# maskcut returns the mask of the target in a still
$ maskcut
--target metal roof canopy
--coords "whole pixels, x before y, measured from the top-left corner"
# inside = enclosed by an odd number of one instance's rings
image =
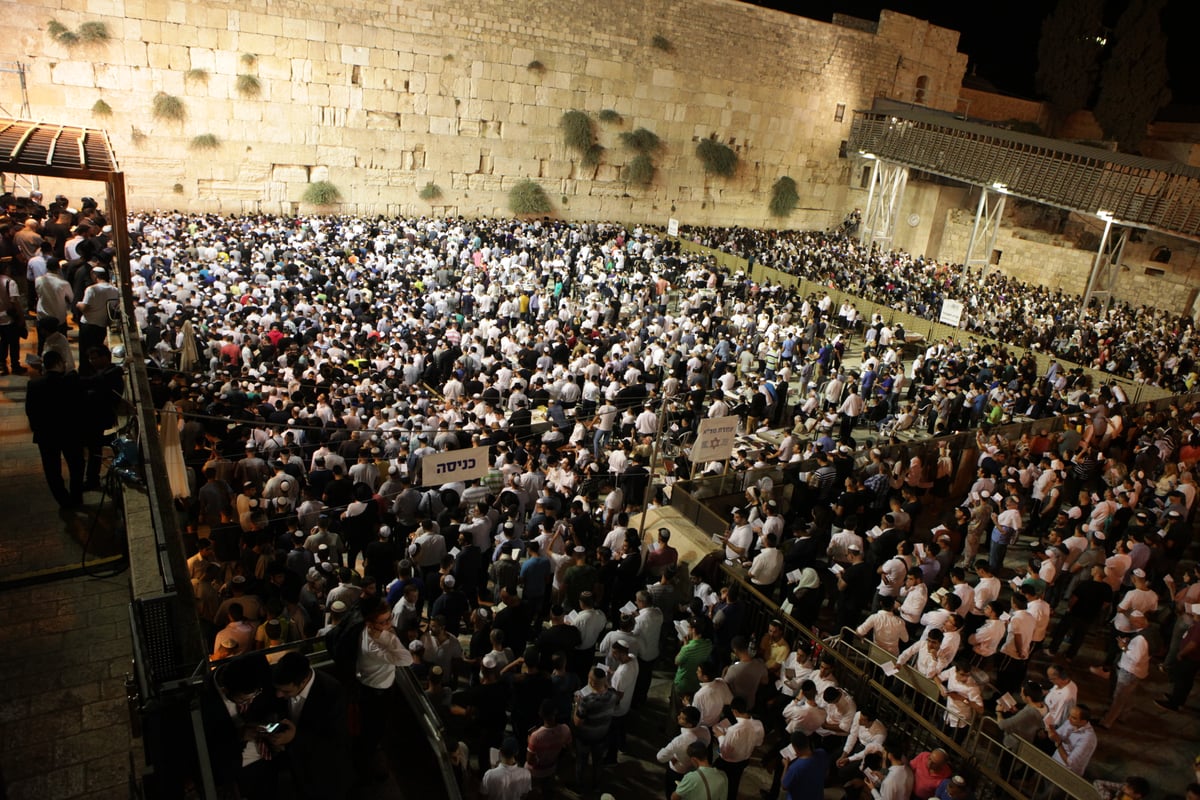
[[[1144,158],[1040,136],[1014,132],[940,112],[879,99],[872,109],[855,111],[848,148],[884,160],[986,188],[1001,188],[1006,194],[1092,216],[1104,213],[1122,225],[1156,231],[1167,235],[1200,241],[1200,169],[1175,162]]]
[[[134,574],[135,596],[171,592],[177,608],[176,620],[191,621],[185,636],[180,636],[180,657],[189,662],[204,659],[180,534],[173,508],[173,500],[167,480],[163,452],[159,442],[155,409],[150,392],[140,334],[136,327],[131,282],[125,184],[106,131],[0,117],[0,173],[34,175],[45,177],[102,182],[105,186],[108,212],[112,229],[117,281],[121,291],[122,311],[120,323],[138,426],[151,521],[157,544],[158,569],[161,585],[150,587]]]

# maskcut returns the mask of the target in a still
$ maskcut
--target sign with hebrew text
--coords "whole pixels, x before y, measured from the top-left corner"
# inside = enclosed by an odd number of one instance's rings
[[[692,463],[697,463],[726,460],[730,458],[735,441],[739,420],[737,416],[701,419],[691,454]]]
[[[425,455],[421,461],[421,484],[425,486],[435,486],[440,484],[484,478],[489,470],[488,446],[453,450]]]

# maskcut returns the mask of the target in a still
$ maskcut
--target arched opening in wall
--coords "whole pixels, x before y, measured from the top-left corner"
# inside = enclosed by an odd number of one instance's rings
[[[917,77],[914,101],[918,104],[923,104],[925,101],[927,91],[929,83],[929,77],[925,75]]]

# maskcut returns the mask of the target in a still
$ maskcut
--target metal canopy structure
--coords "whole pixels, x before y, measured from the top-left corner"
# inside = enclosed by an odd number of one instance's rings
[[[138,432],[138,443],[146,486],[145,499],[138,498],[138,516],[126,518],[134,601],[130,611],[140,698],[145,707],[179,701],[197,665],[207,663],[193,596],[158,433],[158,424],[147,374],[141,338],[136,324],[129,260],[130,249],[124,179],[107,134],[101,130],[0,117],[0,174],[101,182],[105,186],[107,210],[112,228],[115,281],[121,291],[120,331],[126,352],[125,365]],[[144,738],[148,754],[167,740],[152,736]],[[127,515],[133,504],[126,502]]]
[[[855,112],[848,148],[874,164],[862,239],[867,244],[890,245],[894,220],[899,216],[904,183],[885,176],[916,169],[980,187],[980,198],[964,262],[966,267],[987,275],[1007,195],[1097,217],[1104,225],[1104,233],[1088,279],[1080,314],[1084,315],[1093,298],[1106,303],[1112,299],[1125,243],[1132,228],[1144,229],[1200,242],[1200,169],[1183,164],[1128,155],[1044,137],[1012,132],[940,112],[878,99],[871,110]],[[895,186],[894,190],[876,192],[877,186]],[[886,221],[886,225],[870,224],[874,220]]]
[[[108,184],[110,176],[121,174],[107,134],[101,130],[0,118],[0,171],[7,173],[102,181]]]
[[[982,187],[1003,187],[1007,194],[1073,211],[1098,216],[1105,211],[1119,224],[1200,241],[1200,169],[1179,163],[1138,157],[1039,136],[1023,134],[957,118],[951,114],[879,100],[871,110],[855,111],[848,149],[886,161]]]

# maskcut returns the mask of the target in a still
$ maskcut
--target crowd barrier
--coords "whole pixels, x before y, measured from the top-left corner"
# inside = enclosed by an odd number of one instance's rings
[[[988,718],[979,716],[972,720],[964,737],[950,736],[938,722],[946,717],[945,705],[934,684],[905,665],[894,676],[885,673],[881,664],[893,660],[872,644],[860,640],[849,631],[827,637],[794,619],[744,578],[740,571],[727,565],[722,567],[726,584],[736,586],[747,609],[743,629],[757,637],[764,633],[770,620],[783,622],[789,641],[794,644],[802,638],[821,648],[833,661],[838,684],[855,698],[857,704],[871,703],[890,734],[903,740],[911,754],[940,747],[946,750],[956,771],[972,782],[977,800],[1013,800],[1067,798],[1074,800],[1098,800],[1099,794],[1086,779],[1076,775],[1028,743],[1013,749],[1004,747]]]
[[[978,333],[956,328],[869,301],[851,293],[758,263],[751,264],[747,259],[680,237],[680,249],[709,257],[732,272],[743,271],[759,283],[785,286],[793,289],[801,296],[830,294],[836,309],[845,301],[853,302],[861,317],[868,320],[878,313],[888,325],[901,324],[908,334],[922,334],[927,342],[953,340],[957,342],[974,341],[1003,347],[1018,359],[1028,354],[1036,360],[1039,374],[1045,374],[1052,358],[1056,359],[1062,368],[1070,370],[1078,368],[1091,378],[1094,387],[1114,380],[1120,384],[1131,402],[1160,399],[1172,396],[1168,390],[1146,384],[1138,383],[1127,378],[1068,361],[1041,351],[1019,347],[1007,342],[1001,342]]]

